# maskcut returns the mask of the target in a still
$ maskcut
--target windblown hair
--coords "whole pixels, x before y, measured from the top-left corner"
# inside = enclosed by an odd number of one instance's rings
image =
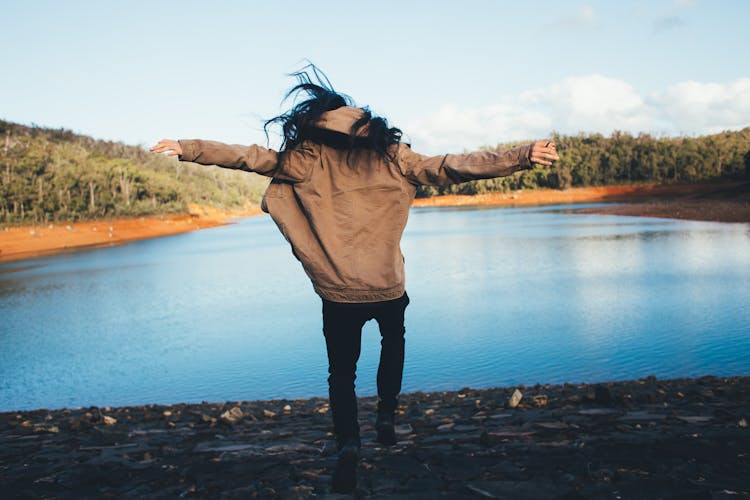
[[[374,151],[382,157],[392,160],[391,146],[401,141],[402,131],[394,127],[389,127],[386,118],[375,116],[365,106],[363,116],[353,124],[348,135],[314,126],[325,112],[337,109],[344,106],[355,106],[354,102],[349,96],[336,92],[325,74],[313,64],[309,64],[300,70],[291,74],[299,83],[290,89],[282,102],[292,98],[294,105],[289,111],[266,121],[263,127],[267,137],[269,125],[281,125],[283,140],[280,150],[284,152],[294,149],[304,141],[309,140],[350,152],[362,149],[368,149]],[[366,126],[367,134],[357,135]],[[299,101],[301,95],[307,99]]]

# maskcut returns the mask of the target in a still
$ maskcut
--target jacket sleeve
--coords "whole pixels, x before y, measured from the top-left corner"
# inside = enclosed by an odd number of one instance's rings
[[[460,183],[474,180],[508,176],[519,170],[532,168],[529,158],[531,144],[499,152],[482,151],[463,154],[451,154],[436,156],[426,156],[413,152],[410,147],[402,144],[399,148],[397,160],[400,169],[409,182],[419,185],[441,186]]]
[[[206,165],[216,165],[220,167],[254,172],[271,177],[278,169],[278,152],[256,145],[226,144],[222,142],[198,139],[194,140],[182,140],[178,141],[182,149],[182,154],[177,157],[181,161],[188,161]]]

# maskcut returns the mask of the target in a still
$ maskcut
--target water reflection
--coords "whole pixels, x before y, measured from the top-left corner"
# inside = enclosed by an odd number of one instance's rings
[[[413,209],[402,246],[406,257],[407,286],[412,302],[407,315],[407,352],[404,391],[545,382],[594,381],[640,377],[746,373],[750,361],[750,233],[745,226],[566,213],[561,207],[505,208]],[[321,329],[320,302],[284,240],[267,217],[255,217],[234,225],[120,246],[35,259],[32,264],[0,264],[0,409],[286,397],[325,396],[326,358]],[[379,341],[376,325],[365,326],[357,389],[361,395],[374,394]]]

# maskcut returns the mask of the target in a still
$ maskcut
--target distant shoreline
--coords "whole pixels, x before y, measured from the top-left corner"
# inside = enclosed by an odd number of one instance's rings
[[[114,219],[77,222],[65,222],[43,225],[31,225],[10,227],[0,231],[0,263],[28,259],[75,250],[112,246],[143,239],[179,234],[196,230],[231,224],[228,219],[247,217],[262,213],[260,207],[252,206],[239,210],[224,210],[198,205],[190,205],[189,213],[158,216],[146,216],[138,218],[118,218]]]
[[[619,203],[611,206],[588,208],[571,208],[574,212],[608,215],[642,216],[724,222],[750,222],[750,182],[744,181],[696,184],[658,185],[649,184],[640,185],[573,188],[565,190],[544,189],[503,193],[487,193],[475,195],[448,195],[417,199],[414,206],[426,207],[447,206],[514,206],[591,203]]]
[[[413,206],[418,207],[462,206],[516,206],[615,202],[623,204],[592,208],[570,208],[580,213],[658,217],[726,222],[750,222],[750,182],[734,182],[670,185],[639,185],[575,188],[560,190],[543,189],[505,193],[487,193],[475,195],[449,195],[416,199]],[[0,263],[27,259],[74,250],[116,245],[136,240],[170,235],[229,224],[228,219],[252,216],[262,213],[256,205],[242,210],[227,211],[191,204],[190,213],[183,214],[39,225],[29,225],[10,227],[0,231]]]

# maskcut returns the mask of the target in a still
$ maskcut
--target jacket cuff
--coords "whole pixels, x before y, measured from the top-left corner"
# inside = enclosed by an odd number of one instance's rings
[[[177,142],[179,143],[182,150],[182,154],[177,156],[179,161],[187,161],[191,162],[195,160],[199,154],[200,150],[199,144],[199,140],[178,140]]]
[[[525,169],[532,169],[534,165],[530,162],[530,156],[532,144],[518,148],[518,154],[519,152],[518,160],[519,166]]]

